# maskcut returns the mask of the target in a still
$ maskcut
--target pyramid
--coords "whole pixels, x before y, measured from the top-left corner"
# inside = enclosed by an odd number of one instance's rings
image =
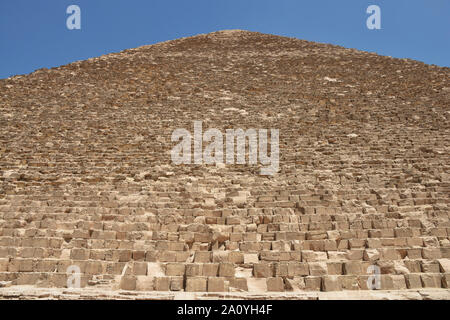
[[[0,294],[0,298],[23,296],[31,299],[46,290],[58,298],[71,290],[96,297],[118,297],[124,292],[151,296],[222,297],[317,297],[321,294],[401,294],[422,297],[425,289],[450,300],[450,158],[450,69],[407,59],[398,59],[327,44],[240,30],[227,30],[150,45],[0,80]],[[172,135],[178,128],[193,134],[195,124],[224,133],[231,129],[279,130],[279,165],[273,174],[261,174],[262,161],[251,162],[249,150],[243,163],[174,163],[171,153],[176,144]],[[204,141],[200,156],[207,145]]]

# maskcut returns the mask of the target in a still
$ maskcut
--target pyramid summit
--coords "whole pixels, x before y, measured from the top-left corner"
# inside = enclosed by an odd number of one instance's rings
[[[208,292],[239,298],[308,297],[394,297],[404,299],[421,299],[425,296],[449,298],[450,267],[449,164],[450,69],[407,59],[398,59],[332,45],[241,30],[226,30],[135,48],[28,74],[0,80],[0,298],[18,295],[32,299],[45,294],[61,298],[67,288],[78,288],[91,297],[124,297],[123,292],[134,291],[137,297],[207,297]],[[278,145],[278,168],[272,175],[261,175],[266,159]],[[200,161],[174,163],[171,154],[178,144],[192,158]],[[227,158],[226,138],[231,129],[235,135],[236,158]],[[260,141],[264,132],[279,131],[278,140]],[[222,161],[206,162],[205,154],[219,160],[223,149]],[[195,122],[202,122],[201,134],[195,134]]]

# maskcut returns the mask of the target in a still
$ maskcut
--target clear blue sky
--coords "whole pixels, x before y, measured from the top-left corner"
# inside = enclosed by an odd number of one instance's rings
[[[241,29],[294,37],[314,41],[339,45],[396,57],[410,58],[442,66],[450,67],[450,0],[258,0],[0,0],[0,79],[13,75],[28,73],[43,67],[48,68],[113,52],[172,39],[225,29]],[[81,30],[68,30],[66,26],[66,7],[76,3],[81,9]],[[381,30],[368,30],[366,26],[366,9],[371,3],[381,7]]]

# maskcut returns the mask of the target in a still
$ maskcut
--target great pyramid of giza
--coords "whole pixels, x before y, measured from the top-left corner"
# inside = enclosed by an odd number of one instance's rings
[[[0,285],[0,298],[17,297],[62,297],[78,292],[93,297],[153,296],[218,297],[308,298],[329,294],[396,295],[417,298],[432,294],[450,299],[450,155],[450,69],[336,46],[246,31],[232,29],[131,49],[51,69],[41,69],[29,74],[0,80]],[[262,163],[224,164],[193,163],[175,164],[171,156],[173,132],[180,128],[192,133],[200,121],[204,132],[209,128],[225,133],[227,129],[279,130],[279,166],[273,175],[261,174]],[[369,288],[369,277],[379,286]]]

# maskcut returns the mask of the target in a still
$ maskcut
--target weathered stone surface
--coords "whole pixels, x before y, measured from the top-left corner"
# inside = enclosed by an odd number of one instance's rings
[[[324,276],[322,279],[322,291],[340,291],[341,289],[341,285],[339,281],[339,277],[337,276]]]
[[[134,276],[123,276],[120,283],[120,288],[124,290],[136,290],[136,277]]]
[[[205,277],[197,277],[195,278],[187,278],[186,281],[186,291],[189,292],[202,292],[207,291],[207,278]]]
[[[405,276],[406,284],[408,289],[415,289],[422,288],[422,284],[420,276],[420,274],[408,274],[406,275]]]
[[[210,277],[209,279],[208,277],[207,291],[210,292],[224,292],[225,290],[225,280],[224,278],[214,277]]]
[[[440,268],[440,272],[445,273],[450,273],[450,259],[439,259],[438,261]]]
[[[284,283],[282,278],[280,277],[270,277],[272,278],[267,278],[267,291],[272,292],[284,292]]]
[[[156,291],[168,291],[170,287],[170,277],[156,277],[154,280],[154,287]]]
[[[407,59],[396,59],[329,45],[245,31],[223,31],[146,46],[0,81],[0,282],[13,292],[18,285],[67,288],[70,268],[80,270],[83,293],[92,289],[152,291],[179,294],[218,292],[261,294],[267,296],[280,292],[320,298],[317,292],[343,290],[353,297],[362,289],[368,298],[386,297],[366,288],[371,266],[379,268],[382,288],[397,298],[445,297],[448,291],[450,250],[448,148],[450,70]],[[226,129],[279,129],[280,146],[279,171],[273,176],[261,176],[262,163],[250,164],[176,164],[171,160],[172,132],[184,128],[193,135],[193,121],[202,121],[203,131],[216,128],[225,138]],[[209,144],[204,140],[201,154]]]

